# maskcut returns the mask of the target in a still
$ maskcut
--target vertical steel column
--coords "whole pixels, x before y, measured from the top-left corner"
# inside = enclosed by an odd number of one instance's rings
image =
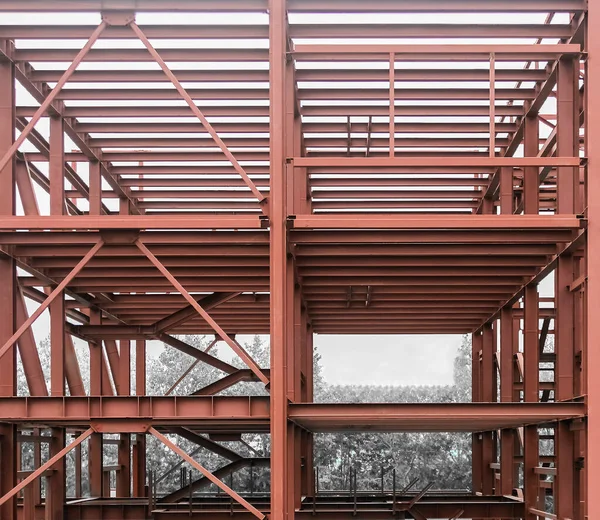
[[[524,167],[523,192],[523,208],[525,214],[539,214],[539,169],[535,167]],[[524,122],[524,157],[537,157],[539,149],[539,128],[538,115],[532,115],[526,116]]]
[[[483,326],[482,345],[482,361],[480,379],[481,377],[481,392],[480,396],[482,402],[494,402],[495,386],[496,379],[494,375],[495,370],[494,365],[494,331],[490,323]],[[490,466],[495,460],[495,453],[494,432],[484,432],[482,439],[483,446],[482,447],[483,456],[482,461],[482,480],[483,494],[488,495],[494,494],[495,480],[495,472]]]
[[[121,433],[118,448],[118,464],[120,469],[117,475],[117,487],[116,491],[118,497],[129,497],[131,494],[131,487],[130,483],[131,477],[131,438],[129,433]],[[131,394],[130,372],[131,368],[130,357],[131,345],[129,340],[120,340],[119,379],[119,383],[121,395],[127,396]]]
[[[513,169],[510,167],[503,167],[500,171],[500,213],[503,215],[511,215],[513,212]]]
[[[300,288],[295,282],[295,269],[293,258],[288,258],[286,267],[288,287],[286,297],[285,315],[284,319],[287,325],[286,331],[287,387],[287,401],[292,402],[300,402],[301,381],[300,372],[301,368],[300,359],[300,348],[298,335],[301,309]],[[292,504],[299,509],[301,500],[301,470],[300,461],[301,457],[300,434],[300,429],[289,421],[287,425],[288,445],[287,459],[288,479],[288,504]]]
[[[302,322],[303,332],[301,342],[301,347],[304,351],[303,360],[304,390],[301,401],[310,403],[314,401],[314,361],[313,338],[312,329],[309,323],[306,309],[304,309]],[[303,437],[302,442],[303,473],[302,480],[303,484],[302,495],[307,496],[313,496],[315,487],[314,484],[314,465],[313,434],[303,429],[302,433]]]
[[[50,211],[51,217],[64,214],[65,203],[64,178],[65,159],[64,154],[64,123],[62,117],[53,115],[50,119],[49,157]],[[65,341],[66,333],[65,329],[66,313],[64,291],[49,306],[50,317],[51,351],[51,396],[65,396]],[[46,492],[46,508],[48,520],[62,520],[64,516],[64,504],[66,496],[66,462],[63,456],[52,468],[53,472],[51,476],[47,478],[48,488]],[[54,456],[62,450],[65,446],[66,437],[65,430],[61,428],[51,428],[52,437],[50,443],[50,456]]]
[[[483,474],[482,470],[483,464],[483,440],[481,432],[472,434],[472,489],[473,493],[481,493],[483,490]],[[472,402],[481,402],[481,366],[480,359],[482,348],[482,334],[478,332],[472,335]]]
[[[286,124],[286,100],[285,91],[287,30],[286,0],[269,0],[269,34],[270,44],[269,55],[270,63],[269,72],[270,90],[270,156],[271,166],[269,207],[270,223],[270,331],[271,363],[270,384],[271,408],[271,520],[282,520],[293,513],[293,503],[289,505],[289,472],[286,462],[288,454],[286,356],[287,323],[285,310],[287,286],[286,266],[287,246],[286,219],[286,164],[284,135]]]
[[[106,339],[103,341],[104,347],[104,351],[108,360],[108,367],[111,373],[117,395],[127,395],[121,393],[120,384],[121,379],[119,367],[119,352],[116,340]]]
[[[75,472],[75,498],[78,498],[82,497],[82,452],[81,445],[78,445],[75,449],[75,469],[74,474]]]
[[[71,396],[82,396],[86,395],[85,389],[79,365],[74,346],[72,336],[66,332],[65,337],[65,373],[67,385]]]
[[[97,161],[91,161],[89,164],[89,215],[101,215],[102,201],[101,178],[101,164]]]
[[[564,57],[558,62],[557,83],[557,128],[556,136],[557,156],[566,157],[579,157],[579,120],[578,116],[579,98],[578,78],[579,70],[579,58]],[[566,214],[572,214],[578,210],[579,184],[579,167],[558,167],[557,172],[557,213]]]
[[[574,330],[574,294],[570,289],[570,285],[574,279],[574,262],[573,255],[562,255],[559,259],[555,276],[555,299],[556,303],[555,336],[555,384],[555,401],[569,400],[573,397],[575,361]],[[578,90],[579,59],[569,58],[560,59],[558,66],[557,91],[557,156],[579,156]],[[574,456],[574,435],[567,423],[558,423],[555,432],[555,449],[557,473],[554,482],[555,511],[559,518],[574,518],[574,501],[579,499],[574,496],[575,465]],[[557,168],[557,214],[575,214],[579,209],[577,201],[579,194],[579,168]]]
[[[395,55],[392,51],[389,56],[389,156],[394,158],[395,152]]]
[[[513,316],[512,307],[509,306],[502,309],[500,319],[500,337],[501,341],[500,358],[500,398],[501,402],[512,402],[513,398],[514,382],[513,378],[514,352],[513,342],[514,338],[513,327]],[[515,446],[515,439],[514,430],[504,429],[501,433],[501,457],[500,461],[501,465],[501,495],[512,495],[512,490],[515,486],[515,466],[514,462]]]
[[[46,518],[50,520],[64,520],[64,506],[66,495],[66,462],[65,457],[61,457],[51,468],[53,472],[47,480],[48,484],[46,491],[46,504],[47,514]],[[52,435],[50,443],[50,457],[57,455],[65,448],[66,440],[66,432],[64,428],[52,428]]]
[[[42,462],[42,455],[41,442],[36,442],[38,443],[34,443],[33,456],[33,463],[35,468],[41,466]],[[35,505],[41,504],[41,483],[40,479],[36,479],[32,484],[34,500],[35,500]],[[40,435],[41,431],[40,429],[34,427],[33,431],[33,435]]]
[[[63,396],[65,391],[65,303],[64,293],[60,293],[50,305],[51,341],[51,396]],[[50,152],[49,167],[50,189],[50,216],[64,215],[64,125],[61,117],[50,117]]]
[[[48,391],[44,374],[39,356],[35,339],[32,329],[30,327],[21,337],[18,342],[19,350],[29,390],[32,396],[48,396]],[[16,311],[17,325],[20,326],[29,318],[24,297],[19,289],[15,294],[16,300]]]
[[[286,333],[287,337],[287,397],[290,402],[300,402],[302,398],[302,343],[302,297],[300,284],[296,282],[296,268],[294,255],[288,255],[286,268],[287,274],[287,285],[286,303],[284,320],[287,325]],[[297,157],[302,155],[302,125],[300,115],[297,110],[295,71],[293,60],[287,60],[285,68],[285,157]],[[288,503],[289,507],[299,508],[302,500],[302,430],[292,423],[288,421],[288,477],[290,481],[288,487]],[[298,189],[296,177],[297,172],[293,165],[287,164],[286,169],[287,180],[286,193],[286,214],[295,214],[297,210],[304,210],[302,198],[302,190]]]
[[[539,325],[538,294],[536,285],[531,284],[526,287],[524,297],[524,402],[539,402]],[[529,426],[524,428],[524,464],[523,468],[525,501],[527,507],[537,508],[538,504],[539,484],[539,477],[533,469],[539,465],[539,443],[537,426]],[[527,513],[527,519],[534,519],[534,515]]]
[[[133,496],[138,497],[146,497],[146,439],[145,434],[136,434],[136,441],[133,447]],[[136,395],[146,395],[146,340],[136,340],[136,356],[135,360],[136,368],[135,372],[136,382]]]
[[[585,358],[587,350],[585,328],[586,328],[585,315],[586,285],[584,281],[575,293],[574,334],[574,353],[576,362],[574,372],[574,396],[586,395],[585,380]],[[576,474],[574,480],[574,518],[583,518],[586,499],[586,429],[582,423],[579,428],[573,432],[574,438],[574,453]],[[575,276],[577,280],[586,273],[585,253],[575,258]],[[581,201],[586,199],[582,196]]]
[[[13,145],[15,133],[15,72],[13,62],[0,60],[0,156],[4,155]],[[0,309],[0,343],[3,344],[12,336],[16,329],[16,303],[17,293],[16,268],[14,260],[3,255],[0,259]],[[15,425],[4,424],[0,426],[0,459],[2,470],[0,474],[0,495],[2,496],[11,490],[17,483],[17,431]],[[0,171],[0,215],[15,215],[15,160],[13,156]],[[0,360],[0,396],[16,396],[16,345],[13,345]],[[4,520],[17,520],[16,498],[12,498],[0,506],[0,517]],[[9,41],[0,41],[0,45],[4,46],[8,52],[13,44]]]
[[[496,115],[496,109],[495,105],[496,101],[496,73],[495,54],[491,52],[489,63],[489,118],[490,124],[489,147],[489,156],[494,157],[496,153],[495,151],[496,147],[496,127],[495,123]]]
[[[102,434],[94,433],[89,440],[89,464],[88,468],[89,472],[90,494],[93,497],[102,497],[103,473],[103,451]],[[99,396],[103,395],[102,373],[103,361],[102,344],[100,340],[96,343],[89,342],[90,356],[90,396]],[[101,312],[95,309],[90,309],[90,325],[101,325]]]
[[[589,223],[588,228],[587,251],[588,273],[587,296],[587,358],[586,363],[588,407],[587,454],[585,465],[587,469],[587,519],[600,518],[600,470],[600,444],[598,440],[600,433],[600,366],[600,320],[598,320],[598,310],[600,306],[600,152],[598,145],[600,138],[600,33],[597,29],[600,25],[600,6],[598,2],[588,2],[587,47],[588,56],[586,81],[587,103],[586,118],[587,126],[586,142],[588,146],[586,152],[588,159],[588,187],[587,202]]]

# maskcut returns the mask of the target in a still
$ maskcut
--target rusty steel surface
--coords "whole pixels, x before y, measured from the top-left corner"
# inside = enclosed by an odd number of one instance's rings
[[[600,518],[600,479],[598,350],[600,183],[600,65],[600,2],[580,0],[170,0],[0,0],[0,519],[160,519],[268,516],[273,520],[310,516],[332,520],[389,518],[552,518],[579,520]],[[313,335],[470,334],[472,338],[472,401],[464,404],[313,404]],[[340,431],[472,431],[472,495],[430,492],[375,500],[314,496],[313,433]],[[221,481],[228,467],[209,473],[164,435],[195,437],[217,453],[227,449],[216,441],[249,432],[270,433],[270,497],[244,497]],[[154,495],[146,460],[146,435],[152,433],[229,494],[167,505]],[[190,363],[166,396],[147,396],[147,343],[157,340],[190,356]],[[183,397],[169,396],[198,363],[223,371],[223,377]],[[34,445],[34,472],[22,471],[20,454],[25,430],[50,431],[48,463],[42,464],[41,440]],[[227,345],[242,362],[241,369],[187,343],[180,335],[207,335]],[[260,367],[235,337],[244,334],[270,335],[271,367]],[[43,315],[49,317],[50,371],[45,375],[32,324]],[[263,385],[270,397],[224,397],[217,394],[249,380]],[[75,458],[76,500],[65,500],[66,452]],[[103,464],[103,443],[117,433],[118,470]],[[81,372],[73,341],[89,346],[89,378]],[[83,469],[89,472],[90,497],[81,497]],[[86,438],[90,467],[82,468],[80,443]],[[22,368],[28,393],[17,392],[17,373]],[[115,472],[116,497],[110,498],[110,472]],[[553,445],[552,455],[540,452],[549,437]],[[46,478],[45,500],[39,482]]]

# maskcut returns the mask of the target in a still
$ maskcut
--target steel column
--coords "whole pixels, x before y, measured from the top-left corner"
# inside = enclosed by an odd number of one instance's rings
[[[495,401],[495,374],[496,370],[494,366],[494,331],[491,325],[487,325],[483,327],[482,342],[481,385],[481,401],[490,403]],[[482,486],[483,494],[488,495],[494,494],[495,480],[495,472],[490,466],[495,460],[495,451],[494,432],[491,431],[482,433],[482,450],[483,454],[482,463]]]
[[[523,398],[524,402],[539,402],[539,349],[538,294],[536,285],[532,284],[526,288],[523,300],[524,310],[523,328],[524,358],[523,382],[524,386]],[[523,469],[524,483],[524,494],[527,508],[538,507],[539,477],[534,470],[539,464],[539,444],[537,427],[529,426],[523,429],[524,459]],[[535,515],[528,513],[526,518],[533,519]]]
[[[587,50],[589,54],[587,66],[587,80],[586,153],[589,159],[587,199],[588,213],[591,223],[588,231],[587,272],[589,281],[587,287],[587,338],[588,346],[586,354],[587,362],[588,429],[587,434],[587,457],[585,464],[587,471],[587,518],[600,517],[600,494],[595,490],[600,489],[600,472],[596,470],[600,465],[600,444],[596,441],[600,433],[600,379],[597,375],[600,371],[600,350],[597,345],[600,335],[600,322],[597,318],[597,311],[600,307],[600,210],[600,152],[596,144],[600,139],[600,97],[595,93],[600,87],[600,35],[596,28],[600,22],[600,5],[596,2],[589,2],[588,10]]]
[[[138,497],[142,497],[146,496],[146,435],[137,433],[133,450],[132,464],[133,470],[133,496]],[[135,345],[136,349],[136,356],[135,381],[136,395],[141,396],[146,394],[146,340],[137,340]]]
[[[64,456],[60,456],[65,447],[66,437],[65,428],[52,428],[51,432],[52,434],[50,442],[50,457],[57,457],[56,463],[51,466],[52,474],[47,478],[46,497],[46,513],[48,520],[64,520],[64,507],[66,495],[66,462]]]
[[[472,335],[472,402],[482,402],[481,365],[481,360],[483,344],[482,334],[477,332]],[[483,433],[475,433],[472,437],[472,489],[473,493],[483,493]]]
[[[131,496],[131,436],[127,433],[121,433],[118,448],[118,460],[119,470],[117,474],[117,496],[122,497],[127,497]],[[131,365],[130,361],[131,345],[129,340],[120,340],[119,375],[118,374],[121,395],[131,395]]]
[[[17,322],[16,302],[18,289],[16,278],[16,263],[11,257],[0,255],[0,323],[0,343],[4,344],[13,336]],[[15,133],[15,68],[13,62],[0,60],[0,155],[8,155],[13,144]],[[2,470],[0,476],[0,494],[5,496],[17,483],[17,434],[16,425],[0,424],[0,455],[2,459]],[[0,168],[0,218],[15,214],[15,161],[11,154]],[[10,345],[5,356],[0,357],[0,396],[16,396],[16,347]],[[13,498],[0,505],[0,516],[4,520],[17,520],[16,499]],[[12,48],[12,41],[1,41],[2,46]]]
[[[556,321],[555,346],[556,359],[555,364],[555,401],[562,401],[572,399],[574,395],[575,347],[574,340],[574,294],[570,289],[570,285],[575,278],[573,255],[563,255],[559,258],[555,278]],[[557,154],[568,153],[575,156],[579,153],[579,59],[563,58],[558,62],[557,95]],[[574,435],[567,423],[558,423],[555,429],[555,449],[557,474],[554,480],[554,488],[555,512],[559,518],[574,518],[574,504],[579,501],[579,497],[574,496],[575,485]],[[579,168],[557,168],[557,213],[576,213],[579,209]]]
[[[500,398],[501,402],[512,402],[514,389],[513,369],[514,363],[514,348],[513,344],[514,336],[513,327],[514,321],[512,307],[506,307],[501,311],[500,322],[500,338],[501,342],[500,355]],[[515,432],[512,430],[501,430],[501,448],[500,452],[501,456],[500,460],[501,464],[500,472],[501,480],[500,486],[501,494],[506,495],[511,495],[516,482],[515,477],[516,466],[514,462],[515,446]]]
[[[286,107],[292,101],[286,98],[286,77],[287,25],[286,0],[269,0],[269,66],[270,158],[271,164],[269,208],[270,222],[270,333],[271,359],[270,389],[271,399],[271,520],[284,520],[294,513],[294,503],[289,503],[290,471],[286,462],[288,454],[287,407],[286,341],[287,337],[286,307],[288,286],[286,262],[287,256],[286,171],[285,143],[284,138],[286,127]]]
[[[103,437],[101,433],[93,433],[89,440],[88,447],[89,460],[88,471],[90,487],[90,496],[95,497],[102,497],[103,475]],[[102,347],[102,342],[89,342],[90,362],[90,396],[103,396],[103,386],[102,369],[104,362]],[[100,311],[91,308],[90,313],[90,324],[100,324],[102,319]]]
[[[532,167],[524,167],[523,190],[523,210],[524,214],[533,214],[537,215],[539,211],[539,169]],[[524,122],[524,153],[526,157],[537,157],[539,149],[539,124],[537,114],[526,116]]]

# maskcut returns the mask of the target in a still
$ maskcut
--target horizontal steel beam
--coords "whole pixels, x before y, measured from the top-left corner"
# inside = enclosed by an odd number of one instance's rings
[[[191,117],[189,107],[151,105],[153,106],[81,106],[65,107],[64,112],[65,117],[93,117],[105,119],[128,117]],[[428,115],[442,118],[449,117],[464,117],[489,116],[489,107],[473,105],[429,105],[400,105],[395,107],[395,116],[419,117]],[[329,104],[302,106],[303,116],[311,117],[389,116],[389,108],[385,106],[367,105],[356,103],[348,106],[337,106]],[[217,105],[201,107],[203,112],[207,117],[268,117],[268,106],[240,106]],[[515,117],[524,116],[524,106],[499,104],[495,108],[496,116]],[[36,107],[17,107],[17,117],[31,117],[36,111]]]
[[[343,431],[481,431],[518,427],[529,424],[538,424],[585,416],[586,408],[585,403],[465,403],[460,404],[290,404],[289,418],[294,422],[314,432]]]
[[[55,98],[61,100],[111,100],[115,101],[126,100],[172,100],[179,99],[179,93],[173,89],[145,88],[110,89],[94,88],[81,89],[73,88],[64,88]],[[303,88],[298,90],[297,96],[299,100],[306,101],[358,100],[389,100],[389,90],[382,88],[358,88]],[[449,88],[396,88],[395,93],[396,100],[490,100],[490,91],[486,88],[453,89]],[[186,90],[194,101],[204,101],[223,100],[234,101],[243,100],[248,101],[269,100],[269,88],[240,88],[204,89],[195,88]],[[536,96],[535,90],[527,88],[497,88],[494,96],[498,100],[533,100]],[[176,55],[171,59],[179,59]],[[139,61],[136,56],[134,61]]]
[[[338,13],[345,12],[350,13],[381,12],[385,13],[402,12],[555,12],[585,11],[587,7],[585,0],[490,0],[483,3],[478,0],[427,0],[417,3],[410,0],[380,0],[366,4],[360,0],[329,0],[325,1],[313,0],[289,0],[288,7],[290,12]],[[138,0],[133,4],[129,2],[118,3],[110,2],[110,9],[131,11],[133,6],[141,11],[150,12],[267,12],[267,0],[219,0],[205,1],[200,4],[195,0],[173,0],[167,5],[161,0]],[[106,8],[107,3],[103,0],[58,0],[49,5],[45,0],[29,0],[25,2],[10,0],[0,3],[0,12],[99,12]]]
[[[567,24],[444,24],[429,23],[409,24],[346,24],[340,23],[330,24],[290,23],[288,33],[291,38],[321,38],[325,35],[329,38],[423,38],[429,36],[438,38],[449,37],[474,38],[480,37],[493,38],[568,38],[571,34],[571,27]],[[141,28],[149,38],[156,39],[241,39],[268,39],[268,25],[240,25],[233,27],[229,25],[178,25],[175,31],[171,25],[145,25]],[[86,25],[61,25],[41,26],[13,25],[0,27],[0,39],[88,39],[96,26]],[[102,39],[130,39],[134,36],[129,28],[124,26],[112,26],[105,29]]]
[[[329,70],[309,69],[300,69],[296,71],[296,82],[368,82],[379,81],[384,82],[388,80],[389,74],[387,70],[379,69],[355,69],[350,68]],[[421,82],[436,81],[488,82],[489,78],[489,71],[482,69],[434,69],[426,70],[418,69],[397,69],[396,74],[397,81],[417,81]],[[70,79],[70,83],[117,82],[131,83],[146,82],[166,82],[167,78],[160,71],[142,70],[127,71],[106,69],[108,70],[86,70],[76,71]],[[268,82],[268,70],[174,70],[173,72],[180,81],[193,82],[238,82],[243,83]],[[499,69],[496,73],[496,81],[543,81],[549,76],[544,69]],[[31,72],[31,81],[57,82],[61,74],[61,70],[40,70]],[[201,27],[194,27],[195,34],[203,34]],[[330,31],[338,28],[338,25],[328,26]],[[364,25],[352,25],[363,31]],[[553,28],[558,26],[548,25],[543,27]],[[446,25],[453,28],[461,26]],[[0,26],[0,34],[4,31]],[[377,31],[381,25],[376,25]],[[182,27],[178,27],[178,34]]]
[[[525,45],[509,44],[382,44],[320,44],[295,44],[293,53],[295,57],[306,58],[316,56],[320,54],[334,55],[340,53],[335,59],[343,61],[347,58],[341,54],[352,55],[369,55],[369,59],[375,59],[374,56],[379,55],[389,58],[389,54],[393,53],[398,61],[418,61],[430,59],[434,55],[438,60],[445,56],[451,56],[453,60],[463,59],[467,61],[483,56],[488,62],[490,54],[494,54],[496,61],[511,61],[517,59],[532,61],[548,59],[557,59],[564,55],[581,53],[581,46],[576,44],[556,44],[552,45],[538,44]]]
[[[449,230],[468,229],[505,230],[566,229],[580,229],[585,221],[574,215],[555,215],[551,216],[529,215],[470,215],[462,217],[414,216],[409,217],[402,215],[371,216],[363,215],[358,216],[334,215],[299,215],[289,219],[291,226],[295,229],[328,229],[332,230],[369,229],[426,229],[431,230],[440,229]]]
[[[521,518],[524,514],[524,503],[518,499],[498,496],[465,495],[456,493],[442,494],[438,492],[429,496],[424,496],[419,502],[419,510],[429,518],[449,518],[461,508],[471,518]],[[338,497],[320,497],[314,509],[310,498],[304,500],[300,509],[294,515],[301,519],[313,517],[317,520],[351,520],[355,517],[359,520],[387,520],[392,513],[390,504],[391,498],[385,503],[376,500],[358,501],[356,511],[353,505],[353,497],[340,492]],[[146,520],[148,499],[127,499],[89,498],[67,502],[65,509],[65,520],[79,520],[83,518],[111,520],[123,520],[123,508],[126,508],[128,520]],[[251,513],[236,506],[232,510],[229,500],[215,498],[205,499],[195,499],[191,512],[188,503],[174,504],[165,504],[158,498],[153,515],[160,520],[179,520],[186,518],[201,520],[209,516],[217,520],[239,520],[251,518]],[[248,497],[257,508],[266,514],[270,511],[269,498]],[[403,500],[410,500],[412,495],[397,498]],[[43,504],[39,508],[43,514]]]
[[[476,166],[485,167],[576,167],[580,166],[582,160],[577,157],[490,157],[486,156],[476,157],[422,157],[415,157],[374,158],[368,157],[296,157],[288,160],[296,167],[320,168],[359,167],[365,168],[388,167],[410,167],[414,168],[427,167],[472,167]]]
[[[0,230],[91,230],[184,230],[245,229],[259,229],[265,226],[265,220],[258,216],[231,216],[225,215],[219,216],[209,215],[192,219],[187,216],[132,216],[128,215],[88,216],[20,216],[3,218],[0,224]]]
[[[0,398],[0,422],[46,424],[97,425],[98,430],[118,432],[123,428],[150,426],[194,426],[194,431],[209,432],[219,428],[231,431],[262,431],[269,428],[269,397],[226,397],[204,396],[176,397],[119,397],[12,397]],[[581,417],[586,414],[586,404],[579,402],[555,403],[376,404],[289,404],[289,419],[314,432],[347,431],[478,431],[517,427],[529,424],[541,424]]]

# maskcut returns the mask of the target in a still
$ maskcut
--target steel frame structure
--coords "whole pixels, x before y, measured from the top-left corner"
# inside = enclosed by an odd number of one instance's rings
[[[157,519],[246,517],[347,519],[408,518],[550,518],[576,520],[600,518],[600,382],[594,376],[600,369],[600,321],[600,153],[600,31],[600,3],[596,0],[216,0],[27,0],[0,0],[0,516],[1,520]],[[472,404],[313,404],[313,334],[473,334]],[[473,433],[473,494],[410,492],[372,497],[315,495],[312,449],[314,432],[365,431],[465,431]],[[164,396],[146,396],[146,341],[156,339],[224,372],[224,378],[184,398],[170,395],[187,371]],[[205,476],[198,489],[209,480],[228,494],[187,500],[187,488],[169,497],[153,496],[146,469],[146,436],[152,434]],[[242,497],[222,480],[228,472],[251,463],[217,442],[248,432],[270,432],[270,459],[271,485],[269,499]],[[210,334],[229,345],[248,367],[241,370],[189,345],[176,335]],[[212,474],[164,435],[176,433],[228,458],[232,464]],[[46,384],[31,324],[48,309],[50,317],[51,355],[50,386]],[[270,334],[271,369],[260,368],[235,338],[239,334]],[[271,397],[223,397],[214,395],[241,381],[262,381]],[[85,390],[72,338],[89,343],[91,388]],[[65,497],[65,454],[75,449],[77,498]],[[103,468],[105,434],[118,434],[119,467]],[[91,498],[81,498],[81,443],[88,442]],[[34,443],[36,471],[20,469],[21,443]],[[16,395],[18,350],[31,397]],[[554,455],[540,456],[540,427],[551,433]],[[155,15],[166,12],[190,16],[183,25],[169,25]],[[231,25],[209,21],[215,12],[250,21]],[[538,283],[554,278],[554,297],[540,297]],[[117,498],[110,498],[106,474],[117,471]],[[135,394],[131,391],[131,348],[135,347]],[[42,465],[40,445],[48,441],[51,457]],[[343,15],[361,15],[361,23],[345,23]],[[551,382],[540,379],[541,369],[555,374]],[[553,496],[553,511],[546,510],[545,496]],[[554,350],[545,349],[547,337],[554,337]],[[40,494],[40,478],[46,479],[45,499]],[[16,103],[24,91],[30,101]]]

